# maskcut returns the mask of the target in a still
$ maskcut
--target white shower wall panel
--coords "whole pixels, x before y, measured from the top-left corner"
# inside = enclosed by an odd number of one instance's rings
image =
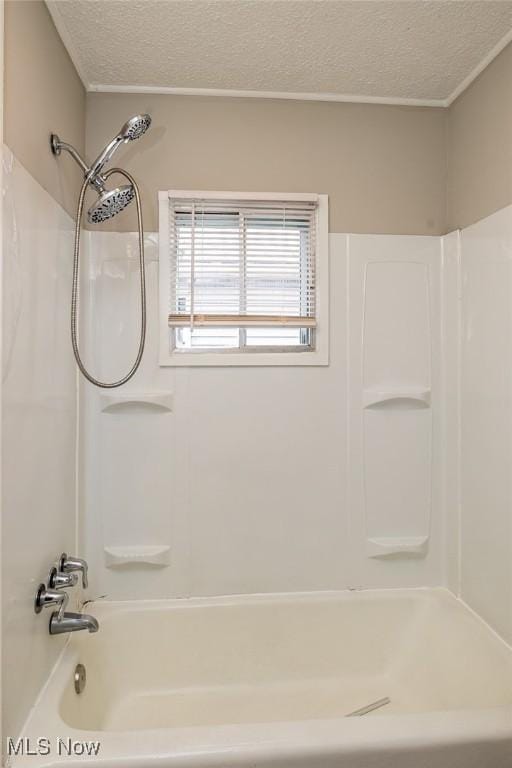
[[[86,548],[97,590],[120,598],[327,588],[351,583],[343,543],[349,538],[344,491],[346,480],[345,299],[346,237],[334,237],[332,278],[340,287],[340,300],[333,309],[332,321],[336,331],[330,368],[241,368],[175,369],[158,367],[158,273],[156,235],[147,235],[149,324],[147,345],[142,368],[125,390],[135,392],[172,392],[172,413],[134,413],[132,436],[124,433],[123,413],[101,413],[100,393],[84,385],[84,510]],[[132,358],[137,331],[134,235],[90,234],[92,271],[89,338],[95,338],[95,347],[87,352],[101,363],[95,370],[106,376],[120,372]],[[141,524],[149,514],[151,528],[142,543],[171,546],[169,567],[106,568],[104,546],[139,544]],[[107,479],[108,475],[124,478],[123,506],[119,505],[116,486]],[[133,288],[130,307],[127,286],[121,291],[121,271]],[[118,541],[112,541],[112,514],[119,521]],[[115,432],[123,434],[116,451],[109,450]],[[104,307],[118,315],[105,322]],[[162,493],[162,484],[168,481],[167,491]],[[143,489],[143,506],[137,488]],[[154,460],[145,461],[149,451]]]
[[[3,279],[2,502],[3,657],[9,661],[3,665],[3,735],[16,737],[62,649],[66,640],[48,635],[48,615],[36,615],[32,609],[37,583],[47,578],[49,567],[63,551],[73,552],[75,545],[75,519],[76,372],[69,343],[69,295],[72,263],[73,221],[4,145],[3,152]]]
[[[363,292],[356,276],[361,258],[375,259],[377,253],[400,253],[401,260],[428,264],[428,309],[431,326],[423,331],[432,356],[424,363],[431,378],[433,404],[424,410],[438,419],[440,239],[434,238],[330,235],[330,363],[328,367],[238,368],[163,368],[158,365],[158,260],[157,234],[147,233],[149,340],[140,370],[123,391],[123,397],[172,395],[172,410],[127,405],[105,411],[103,394],[82,382],[82,538],[90,564],[93,593],[124,599],[195,595],[429,585],[445,583],[441,499],[434,494],[429,509],[428,546],[424,552],[376,560],[368,558],[364,510],[349,481],[363,470],[361,455],[349,464],[348,457],[356,448],[361,435],[348,424],[361,416],[362,389],[356,392],[355,372],[362,363],[361,322]],[[118,376],[130,366],[136,350],[139,318],[137,311],[137,241],[134,233],[89,232],[86,241],[82,308],[88,320],[82,335],[87,358],[95,373],[108,378]],[[170,549],[161,557],[169,563],[111,566],[104,549],[123,555],[150,553],[150,548]],[[423,473],[436,478],[440,434],[434,430]],[[383,517],[380,532],[396,534],[392,511]],[[409,351],[396,347],[397,365],[408,366],[414,345]],[[419,506],[413,504],[409,518],[415,522]],[[418,505],[424,503],[421,490]]]
[[[461,592],[464,599],[508,641],[512,642],[512,321],[512,207],[507,207],[461,232],[462,294],[461,383]]]

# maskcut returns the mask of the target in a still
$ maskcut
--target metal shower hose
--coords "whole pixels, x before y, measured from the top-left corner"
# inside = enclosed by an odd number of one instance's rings
[[[81,358],[78,343],[77,323],[78,307],[79,302],[78,297],[80,250],[80,233],[85,194],[89,183],[89,178],[85,179],[81,188],[77,209],[74,250],[73,275],[71,309],[71,338],[75,358],[80,371],[89,382],[101,388],[116,388],[129,381],[138,369],[144,349],[146,332],[146,296],[145,279],[144,240],[140,193],[135,179],[127,172],[119,168],[112,168],[102,175],[106,179],[115,173],[125,177],[133,186],[136,201],[138,224],[141,311],[141,329],[139,346],[135,362],[127,374],[117,381],[111,382],[104,382],[97,379],[88,372]]]

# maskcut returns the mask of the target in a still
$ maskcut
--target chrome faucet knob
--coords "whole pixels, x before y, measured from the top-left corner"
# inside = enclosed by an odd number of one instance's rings
[[[34,608],[36,614],[39,614],[43,608],[48,607],[58,608],[57,616],[59,621],[62,619],[69,600],[69,596],[67,592],[59,590],[48,588],[45,584],[41,583],[38,588],[35,599]]]
[[[86,561],[80,558],[74,557],[70,557],[65,553],[63,553],[60,558],[59,565],[59,570],[65,574],[77,571],[82,573],[82,585],[85,590],[88,586],[88,565]]]
[[[48,586],[53,589],[63,589],[75,587],[78,580],[78,576],[75,572],[66,573],[58,571],[56,567],[52,567],[49,574]]]

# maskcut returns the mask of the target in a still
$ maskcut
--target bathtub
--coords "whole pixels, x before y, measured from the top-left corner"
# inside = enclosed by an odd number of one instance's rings
[[[11,760],[15,766],[104,765],[110,768],[226,768],[233,766],[373,768],[512,768],[512,651],[471,612],[445,590],[393,590],[312,594],[229,597],[148,602],[98,603],[91,607],[101,626],[98,635],[72,635],[24,730],[25,745],[43,737],[49,741],[48,754],[18,756]],[[87,685],[79,696],[74,690],[74,668],[79,661],[87,668]],[[385,696],[391,703],[364,716],[345,716]],[[82,754],[80,745],[99,742],[98,754]]]

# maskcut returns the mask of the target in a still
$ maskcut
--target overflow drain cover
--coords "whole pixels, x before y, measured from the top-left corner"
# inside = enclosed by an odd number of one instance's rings
[[[86,670],[83,664],[79,663],[75,668],[74,677],[74,686],[76,694],[81,694],[85,688],[86,684]]]

